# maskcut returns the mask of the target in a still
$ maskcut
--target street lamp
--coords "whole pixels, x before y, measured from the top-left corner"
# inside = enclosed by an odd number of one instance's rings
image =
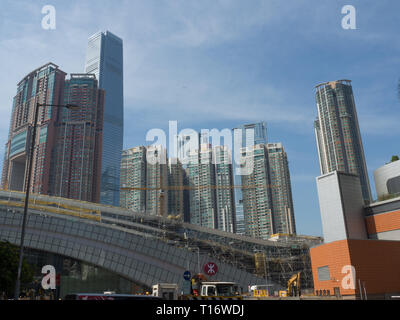
[[[23,221],[21,231],[20,250],[16,284],[15,289],[15,299],[18,300],[20,291],[21,273],[22,269],[23,253],[23,249],[28,209],[32,171],[32,166],[34,151],[34,147],[36,136],[36,130],[38,118],[38,112],[40,107],[64,107],[71,110],[77,110],[81,108],[78,105],[70,104],[63,105],[59,104],[42,104],[38,102],[35,105],[34,118],[31,137],[30,148],[30,152],[28,164],[26,174],[27,172],[27,177],[25,186],[26,188],[26,194],[24,206]]]
[[[200,248],[198,247],[194,247],[192,248],[197,249],[197,256],[198,260],[197,258],[198,266],[198,271],[199,275],[201,273],[200,264]]]

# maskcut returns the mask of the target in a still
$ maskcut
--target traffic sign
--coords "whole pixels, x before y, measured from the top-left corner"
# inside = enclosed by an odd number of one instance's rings
[[[182,294],[185,295],[190,295],[191,293],[192,285],[191,287],[191,282],[189,281],[184,281],[182,287]]]
[[[218,266],[213,262],[209,262],[205,264],[203,268],[204,272],[209,276],[211,276],[215,275],[218,271]]]
[[[183,275],[183,276],[185,280],[190,281],[191,279],[191,275],[190,271],[186,270]]]

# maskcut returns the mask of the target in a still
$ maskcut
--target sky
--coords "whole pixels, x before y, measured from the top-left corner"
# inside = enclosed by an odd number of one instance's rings
[[[292,184],[297,234],[322,236],[322,228],[315,179],[320,173],[313,126],[317,113],[315,98],[315,87],[318,83],[342,79],[351,79],[353,88],[372,191],[376,195],[372,172],[389,161],[393,155],[400,154],[400,103],[397,90],[400,75],[399,0],[263,0],[196,0],[84,0],[56,1],[0,0],[0,144],[4,146],[7,140],[12,100],[16,93],[17,83],[30,72],[48,62],[53,62],[68,74],[83,72],[88,37],[97,32],[109,30],[124,40],[124,149],[146,144],[146,132],[159,127],[168,133],[168,121],[178,121],[178,129],[230,129],[245,123],[267,121],[269,142],[282,142],[288,155]],[[351,4],[355,9],[356,29],[343,29],[342,24],[342,7]],[[42,26],[44,5],[52,5],[56,11],[56,29],[45,30]],[[1,160],[4,155],[4,147],[0,147]]]

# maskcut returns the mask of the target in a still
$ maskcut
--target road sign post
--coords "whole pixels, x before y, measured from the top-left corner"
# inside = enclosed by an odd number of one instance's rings
[[[190,271],[186,270],[183,275],[183,276],[186,281],[190,281],[192,277]]]

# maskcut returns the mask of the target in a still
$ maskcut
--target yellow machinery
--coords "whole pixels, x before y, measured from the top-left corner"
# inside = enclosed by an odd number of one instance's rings
[[[287,291],[279,291],[279,297],[287,297]]]
[[[290,278],[288,282],[288,286],[287,295],[290,296],[299,296],[301,295],[300,284],[300,278],[301,274],[300,272],[296,274],[295,274]]]

